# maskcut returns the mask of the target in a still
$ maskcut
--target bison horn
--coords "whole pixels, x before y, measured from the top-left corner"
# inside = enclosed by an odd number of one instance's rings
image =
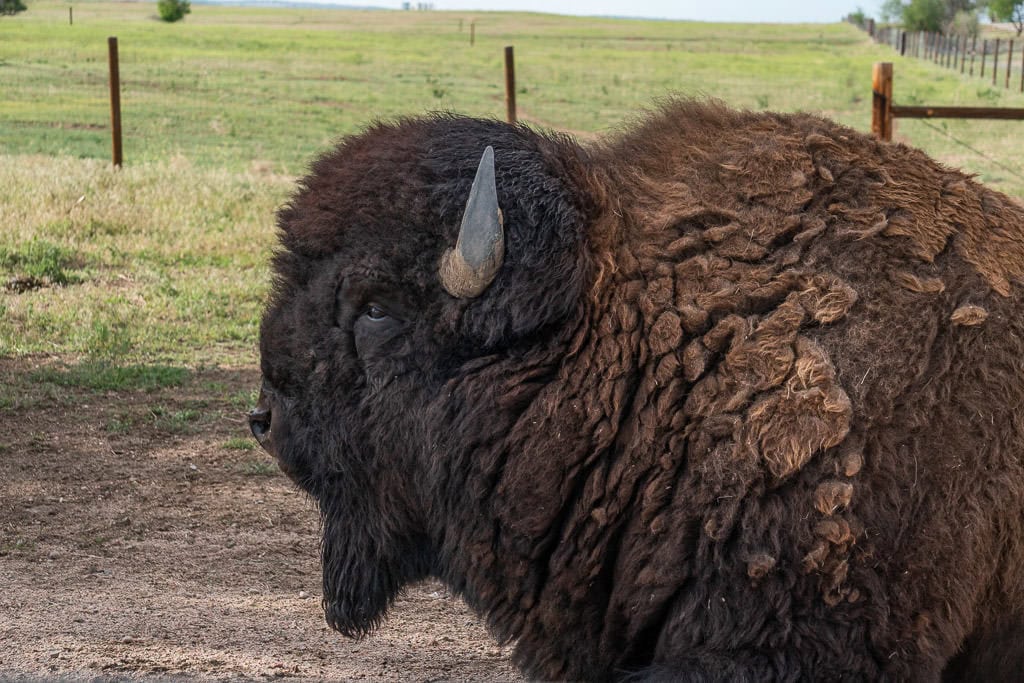
[[[498,202],[495,179],[493,147],[488,146],[485,150],[475,175],[462,219],[457,244],[443,254],[439,266],[439,275],[444,289],[455,298],[473,298],[479,296],[493,281],[503,262],[504,248],[503,217]]]

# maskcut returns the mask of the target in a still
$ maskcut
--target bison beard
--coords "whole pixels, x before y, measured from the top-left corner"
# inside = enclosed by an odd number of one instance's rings
[[[319,506],[323,520],[324,609],[333,628],[356,637],[378,626],[403,585],[437,576],[485,617],[497,639],[515,642],[514,660],[531,676],[549,679],[781,680],[884,679],[1008,680],[1024,666],[1024,303],[1024,207],[911,149],[879,142],[815,116],[734,112],[716,104],[681,100],[604,143],[582,148],[571,139],[494,122],[444,115],[375,125],[319,159],[279,218],[281,246],[274,258],[275,286],[260,332],[264,391],[250,421],[257,438]]]

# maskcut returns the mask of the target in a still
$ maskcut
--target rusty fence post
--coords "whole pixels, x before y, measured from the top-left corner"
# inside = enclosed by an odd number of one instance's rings
[[[121,167],[123,159],[122,152],[122,139],[119,66],[118,43],[116,37],[108,37],[108,54],[110,82],[111,123],[112,139],[112,160],[115,167]]]
[[[507,119],[508,123],[515,124],[517,120],[514,65],[514,55],[513,46],[507,46],[504,48],[505,60],[505,83],[506,97]]]
[[[872,113],[872,133],[881,140],[892,141],[892,114],[893,64],[889,62],[874,63],[872,77],[873,102]]]

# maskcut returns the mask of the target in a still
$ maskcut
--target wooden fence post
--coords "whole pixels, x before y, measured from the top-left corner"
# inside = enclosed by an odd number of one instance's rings
[[[893,67],[892,62],[874,63],[872,77],[873,100],[872,119],[872,133],[881,140],[892,141],[892,113]]]
[[[906,55],[907,39],[907,35],[905,31],[900,31],[900,44],[899,51],[901,57]]]
[[[873,38],[875,37],[875,19],[868,19],[867,24],[867,28],[869,36]]]
[[[987,38],[983,42],[983,46],[981,56],[981,60],[980,77],[984,79],[985,71],[985,65],[987,53]]]
[[[976,35],[972,40],[971,55],[970,68],[969,75],[973,77],[974,73],[974,64],[976,52]]]
[[[73,25],[73,7],[69,6],[68,11],[69,9],[69,25]]]
[[[475,43],[475,21],[470,21],[470,44],[472,47]]]
[[[968,51],[967,46],[967,35],[963,36],[962,47],[960,57],[960,73],[963,74],[965,73],[966,59],[966,55]]]
[[[1008,54],[1006,70],[1005,84],[1005,88],[1009,90],[1012,67],[1012,63],[1014,48],[1014,40],[1010,39],[1008,50]]]
[[[108,37],[108,54],[110,81],[111,120],[112,138],[112,158],[114,166],[120,168],[123,160],[122,153],[122,141],[119,68],[118,43],[116,37]]]
[[[997,85],[997,77],[998,65],[1000,46],[1000,38],[996,38],[995,45],[993,61],[992,76],[992,85],[995,86]]]
[[[515,124],[517,120],[514,66],[514,61],[513,46],[505,46],[505,82],[507,113],[507,121],[511,124]]]

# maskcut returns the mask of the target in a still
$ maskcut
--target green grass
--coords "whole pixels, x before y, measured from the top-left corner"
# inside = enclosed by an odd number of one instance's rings
[[[110,434],[126,434],[132,431],[135,422],[129,414],[122,413],[114,416],[108,419],[104,426],[104,430]]]
[[[515,45],[519,110],[526,123],[571,131],[584,140],[616,128],[665,94],[708,95],[746,109],[820,112],[863,131],[870,125],[870,66],[877,61],[894,61],[897,103],[1024,106],[1024,96],[921,60],[902,58],[849,25],[758,25],[616,20],[513,13],[350,11],[196,6],[184,22],[169,25],[156,19],[154,3],[75,2],[75,25],[67,25],[67,3],[35,0],[27,12],[0,20],[0,279],[20,282],[0,292],[0,357],[48,353],[110,368],[254,363],[258,321],[270,280],[266,264],[274,242],[273,215],[313,155],[372,120],[448,108],[480,116],[503,116],[503,46]],[[1024,196],[1023,141],[1020,122],[897,120],[896,136],[1012,195]],[[120,38],[125,168],[109,168],[106,39],[111,34]],[[85,371],[70,380],[117,388],[142,379],[90,378]],[[476,20],[476,46],[468,45],[468,23]],[[247,393],[232,400],[244,408],[255,399]],[[181,418],[167,422],[174,429],[192,422]]]
[[[63,353],[121,363],[221,363],[238,357],[252,363],[255,337],[269,278],[265,265],[273,239],[273,211],[285,198],[291,179],[276,175],[198,168],[183,159],[132,165],[115,172],[104,161],[33,155],[0,155],[0,239],[0,274],[14,273],[6,262],[24,262],[20,255],[35,253],[39,244],[49,245],[68,262],[88,264],[86,270],[65,270],[78,284],[32,289],[0,299],[0,356],[33,353]]]
[[[189,405],[175,409],[161,404],[150,406],[149,411],[153,426],[162,431],[178,434],[186,434],[195,433],[208,412],[204,410],[205,406],[203,401],[197,401]]]
[[[76,272],[76,257],[73,251],[45,240],[35,238],[14,248],[0,247],[0,273],[8,278],[8,289],[19,289],[10,284],[25,283],[29,286],[64,285],[80,282],[82,277]]]
[[[119,391],[138,390],[153,391],[158,389],[182,386],[190,374],[186,368],[162,365],[115,365],[100,361],[88,361],[77,365],[61,367],[50,367],[35,371],[31,376],[32,380],[63,386],[89,389],[95,391]]]
[[[249,476],[260,476],[267,477],[280,475],[281,471],[274,462],[268,458],[264,460],[255,460],[246,462],[240,465],[239,469],[240,473]]]
[[[254,439],[247,437],[232,437],[223,443],[223,448],[230,450],[254,450],[257,445]]]

